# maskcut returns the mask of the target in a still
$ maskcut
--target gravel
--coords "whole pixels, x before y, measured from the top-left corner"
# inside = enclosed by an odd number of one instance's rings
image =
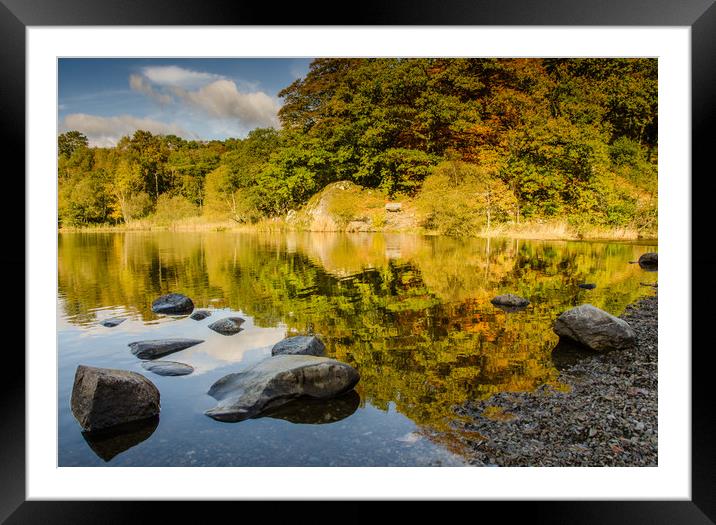
[[[629,306],[621,317],[631,325],[637,336],[637,348],[585,357],[563,365],[558,381],[569,386],[567,393],[545,384],[532,393],[499,393],[486,400],[469,402],[455,409],[461,419],[455,426],[468,452],[468,463],[480,466],[657,466],[657,383],[658,299],[656,295]]]

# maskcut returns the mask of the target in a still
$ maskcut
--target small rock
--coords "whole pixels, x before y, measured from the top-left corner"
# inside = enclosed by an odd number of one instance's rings
[[[523,307],[529,305],[529,301],[526,299],[516,295],[512,294],[504,294],[494,297],[491,301],[492,304],[497,306],[514,307]]]
[[[596,288],[596,284],[592,283],[582,283],[577,285],[579,288],[586,289],[590,289],[588,290],[594,289]]]
[[[617,349],[633,348],[636,343],[636,336],[633,330],[627,322],[589,304],[584,304],[562,313],[555,322],[553,331],[561,337],[565,337],[597,352],[602,352]]]
[[[271,352],[272,356],[281,355],[311,355],[319,357],[325,355],[325,346],[321,340],[315,336],[294,336],[283,340],[274,345]]]
[[[161,376],[179,376],[191,374],[194,370],[192,366],[182,363],[170,361],[146,361],[141,364],[144,369]]]
[[[181,315],[191,313],[194,308],[194,305],[191,299],[182,294],[174,293],[170,293],[157,298],[152,304],[152,311],[161,314],[172,314]]]
[[[242,330],[241,325],[246,321],[239,317],[228,317],[217,321],[207,326],[211,329],[223,335],[234,335]]]
[[[153,359],[185,349],[203,342],[203,340],[188,339],[182,338],[172,339],[149,340],[133,342],[128,344],[133,354],[141,359]]]
[[[639,265],[643,268],[654,268],[658,267],[658,253],[652,252],[648,252],[641,255],[638,260]]]
[[[107,327],[115,327],[117,326],[126,320],[126,318],[118,317],[114,317],[106,319],[105,319],[100,322],[101,325]]]
[[[196,310],[190,317],[191,319],[196,320],[202,320],[212,315],[210,311],[204,310]]]
[[[134,421],[154,417],[160,413],[160,394],[155,385],[141,374],[124,370],[101,368],[79,365],[76,371],[71,398],[71,407],[72,413],[85,431],[95,431]]]

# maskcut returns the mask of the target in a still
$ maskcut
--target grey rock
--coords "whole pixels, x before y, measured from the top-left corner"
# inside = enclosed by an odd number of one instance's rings
[[[325,345],[317,336],[294,336],[285,339],[274,345],[271,352],[273,356],[280,355],[302,355],[325,356]]]
[[[523,307],[529,304],[528,300],[519,296],[512,294],[505,294],[494,297],[491,301],[492,304],[497,306],[516,307]]]
[[[562,313],[554,323],[554,332],[561,337],[564,337],[581,344],[588,348],[597,352],[601,352],[633,348],[636,343],[636,337],[634,331],[628,323],[590,304],[584,304]]]
[[[202,320],[212,315],[210,311],[204,310],[198,310],[194,312],[193,312],[190,318],[194,320]]]
[[[354,389],[350,391],[332,399],[318,399],[304,398],[291,401],[277,408],[263,412],[260,416],[288,421],[295,424],[328,424],[344,419],[352,415],[360,405],[360,396]]]
[[[179,376],[191,374],[194,370],[192,366],[182,363],[170,361],[146,361],[141,364],[144,369],[161,376]]]
[[[188,339],[182,338],[171,339],[149,340],[132,342],[128,345],[135,356],[141,359],[153,359],[185,349],[203,342],[203,340]]]
[[[360,376],[354,368],[347,364],[323,357],[290,355],[280,355],[264,360],[244,371],[227,375],[215,382],[207,393],[219,402],[214,408],[207,410],[205,414],[217,420],[233,422],[255,417],[264,411],[276,408],[300,397],[306,397],[318,399],[330,399],[349,391],[358,383]]]
[[[107,327],[115,327],[117,326],[126,320],[126,318],[117,317],[113,317],[113,318],[104,319],[104,320],[100,322],[101,325]]]
[[[79,365],[76,371],[71,398],[71,407],[72,413],[85,431],[96,431],[135,421],[157,416],[160,410],[160,394],[155,385],[142,375],[131,371],[101,368]]]
[[[156,313],[165,314],[171,314],[182,315],[191,313],[194,308],[194,305],[191,299],[182,294],[174,293],[170,293],[157,298],[152,304],[152,311]]]
[[[579,288],[586,289],[590,289],[588,290],[594,289],[596,288],[596,284],[592,283],[581,283],[577,285]]]
[[[638,260],[639,265],[643,268],[653,269],[658,267],[658,253],[649,252],[641,255]]]
[[[239,317],[228,317],[217,321],[207,326],[211,329],[223,335],[234,335],[242,330],[241,325],[246,321]]]

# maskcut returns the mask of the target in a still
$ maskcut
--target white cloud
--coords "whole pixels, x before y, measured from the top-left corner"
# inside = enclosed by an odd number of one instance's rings
[[[190,70],[176,66],[149,66],[142,69],[143,75],[152,83],[162,86],[167,86],[187,88],[195,88],[213,81],[223,78],[221,75]]]
[[[188,91],[177,87],[173,91],[176,96],[213,117],[223,119],[239,119],[243,125],[252,126],[278,126],[277,112],[280,106],[277,100],[261,91],[257,91],[245,93],[240,91],[234,81],[222,79],[213,82],[194,91]]]
[[[193,134],[188,132],[176,124],[170,124],[147,118],[141,118],[128,115],[105,117],[80,113],[76,113],[65,116],[60,131],[77,130],[88,136],[89,146],[107,147],[114,146],[122,136],[131,135],[138,129],[145,130],[155,134],[172,134],[186,138],[194,138]]]
[[[163,105],[172,102],[172,97],[168,95],[160,93],[153,88],[142,75],[131,74],[129,80],[130,86],[132,90],[140,92],[152,98],[156,101]]]

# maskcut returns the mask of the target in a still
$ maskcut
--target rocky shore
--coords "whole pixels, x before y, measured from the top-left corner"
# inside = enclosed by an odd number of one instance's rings
[[[486,400],[466,403],[455,411],[465,419],[458,424],[464,435],[471,436],[463,443],[470,452],[469,463],[481,466],[657,466],[657,399],[658,299],[656,295],[629,306],[621,317],[631,325],[637,337],[637,347],[595,355],[577,355],[570,349],[556,351],[552,358],[561,370],[559,381],[570,386],[569,392],[563,392],[546,385],[531,393],[500,393]]]

